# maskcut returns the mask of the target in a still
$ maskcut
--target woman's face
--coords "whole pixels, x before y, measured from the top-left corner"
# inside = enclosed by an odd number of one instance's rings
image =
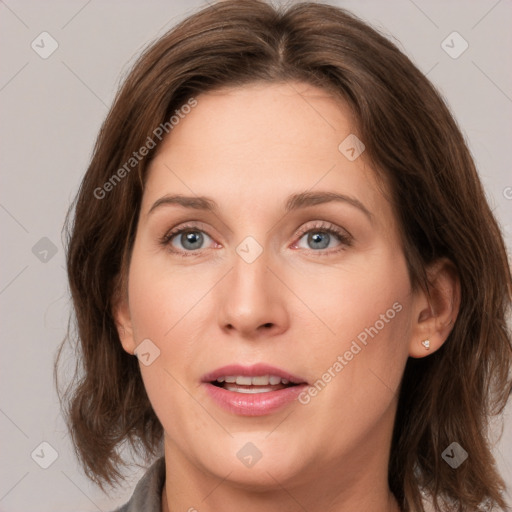
[[[176,464],[189,465],[208,475],[258,487],[304,483],[313,478],[355,480],[370,468],[387,463],[398,389],[413,335],[412,323],[417,311],[395,217],[363,156],[354,138],[355,128],[348,108],[322,90],[301,83],[257,84],[199,95],[196,106],[176,124],[162,144],[149,169],[129,271],[128,302],[117,317],[128,331],[121,341],[128,352],[137,352],[147,393],[165,431],[166,452]]]

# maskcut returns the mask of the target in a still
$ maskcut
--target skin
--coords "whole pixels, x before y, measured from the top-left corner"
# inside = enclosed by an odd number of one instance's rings
[[[433,289],[430,300],[423,291],[412,288],[394,214],[363,155],[351,162],[337,149],[342,140],[357,132],[349,107],[326,92],[303,83],[255,84],[198,95],[197,105],[167,136],[150,166],[129,269],[126,298],[114,308],[123,348],[131,354],[148,337],[161,353],[149,366],[139,365],[148,395],[165,431],[166,482],[162,510],[235,511],[262,512],[307,510],[311,512],[396,511],[400,509],[387,485],[387,468],[399,386],[407,358],[428,356],[444,344],[458,310],[459,284],[450,262],[440,261],[428,269]],[[319,379],[365,328],[372,326],[397,302],[402,308],[306,406],[296,401],[275,413],[258,417],[239,416],[221,409],[205,392],[201,376],[231,362],[247,365],[263,362],[282,368],[312,383]],[[306,191],[331,191],[358,199],[370,213],[370,217],[348,202],[332,202],[310,206],[285,214],[284,205],[288,195]],[[220,205],[216,214],[175,205],[162,206],[148,213],[154,202],[167,194],[209,196]],[[159,240],[173,228],[193,221],[204,238],[193,252],[179,234],[166,248]],[[262,254],[249,264],[235,250],[248,235],[261,246]],[[256,445],[263,457],[248,469],[235,455],[248,441]],[[337,226],[353,240],[348,244],[316,227],[319,223]],[[307,237],[319,232],[330,242],[327,248],[321,248]],[[186,258],[171,252],[170,248],[194,254]],[[295,235],[301,227],[307,231],[300,238]],[[430,339],[428,352],[420,342]]]

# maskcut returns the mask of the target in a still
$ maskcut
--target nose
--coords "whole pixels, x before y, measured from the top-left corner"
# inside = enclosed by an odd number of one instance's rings
[[[219,326],[228,333],[235,334],[246,339],[259,339],[277,335],[288,329],[290,315],[285,305],[287,300],[287,289],[279,275],[278,266],[272,263],[264,250],[257,259],[249,263],[235,253],[232,268],[217,291],[217,299],[220,304],[218,311]]]

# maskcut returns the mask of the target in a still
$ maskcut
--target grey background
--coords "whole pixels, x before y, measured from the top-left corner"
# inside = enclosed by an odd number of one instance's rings
[[[114,491],[110,498],[89,483],[77,465],[59,409],[52,378],[53,357],[67,326],[69,303],[61,231],[65,214],[85,171],[99,127],[105,117],[119,83],[144,46],[205,3],[201,1],[108,2],[76,0],[39,2],[0,0],[0,112],[1,158],[0,221],[2,232],[0,279],[1,328],[0,391],[0,511],[107,511],[126,501],[143,470],[135,468],[127,477],[125,487]],[[451,1],[390,0],[329,2],[348,8],[392,37],[444,95],[463,130],[478,167],[491,204],[503,228],[507,244],[511,248],[512,163],[511,140],[512,97],[511,34],[512,4],[511,0]],[[494,450],[502,474],[512,489],[512,405],[506,411],[505,433]],[[458,31],[470,46],[459,58],[453,60],[440,45],[451,32]],[[42,59],[30,46],[43,31],[48,31],[60,46],[48,59]],[[34,459],[48,462],[50,450],[38,448],[42,441],[50,443],[59,456],[48,469],[42,469],[30,456],[35,449]]]

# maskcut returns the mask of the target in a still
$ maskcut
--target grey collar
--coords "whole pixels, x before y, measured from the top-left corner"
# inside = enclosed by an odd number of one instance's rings
[[[165,461],[163,456],[152,464],[138,483],[129,502],[113,512],[161,512],[162,500],[162,492],[165,481]]]

